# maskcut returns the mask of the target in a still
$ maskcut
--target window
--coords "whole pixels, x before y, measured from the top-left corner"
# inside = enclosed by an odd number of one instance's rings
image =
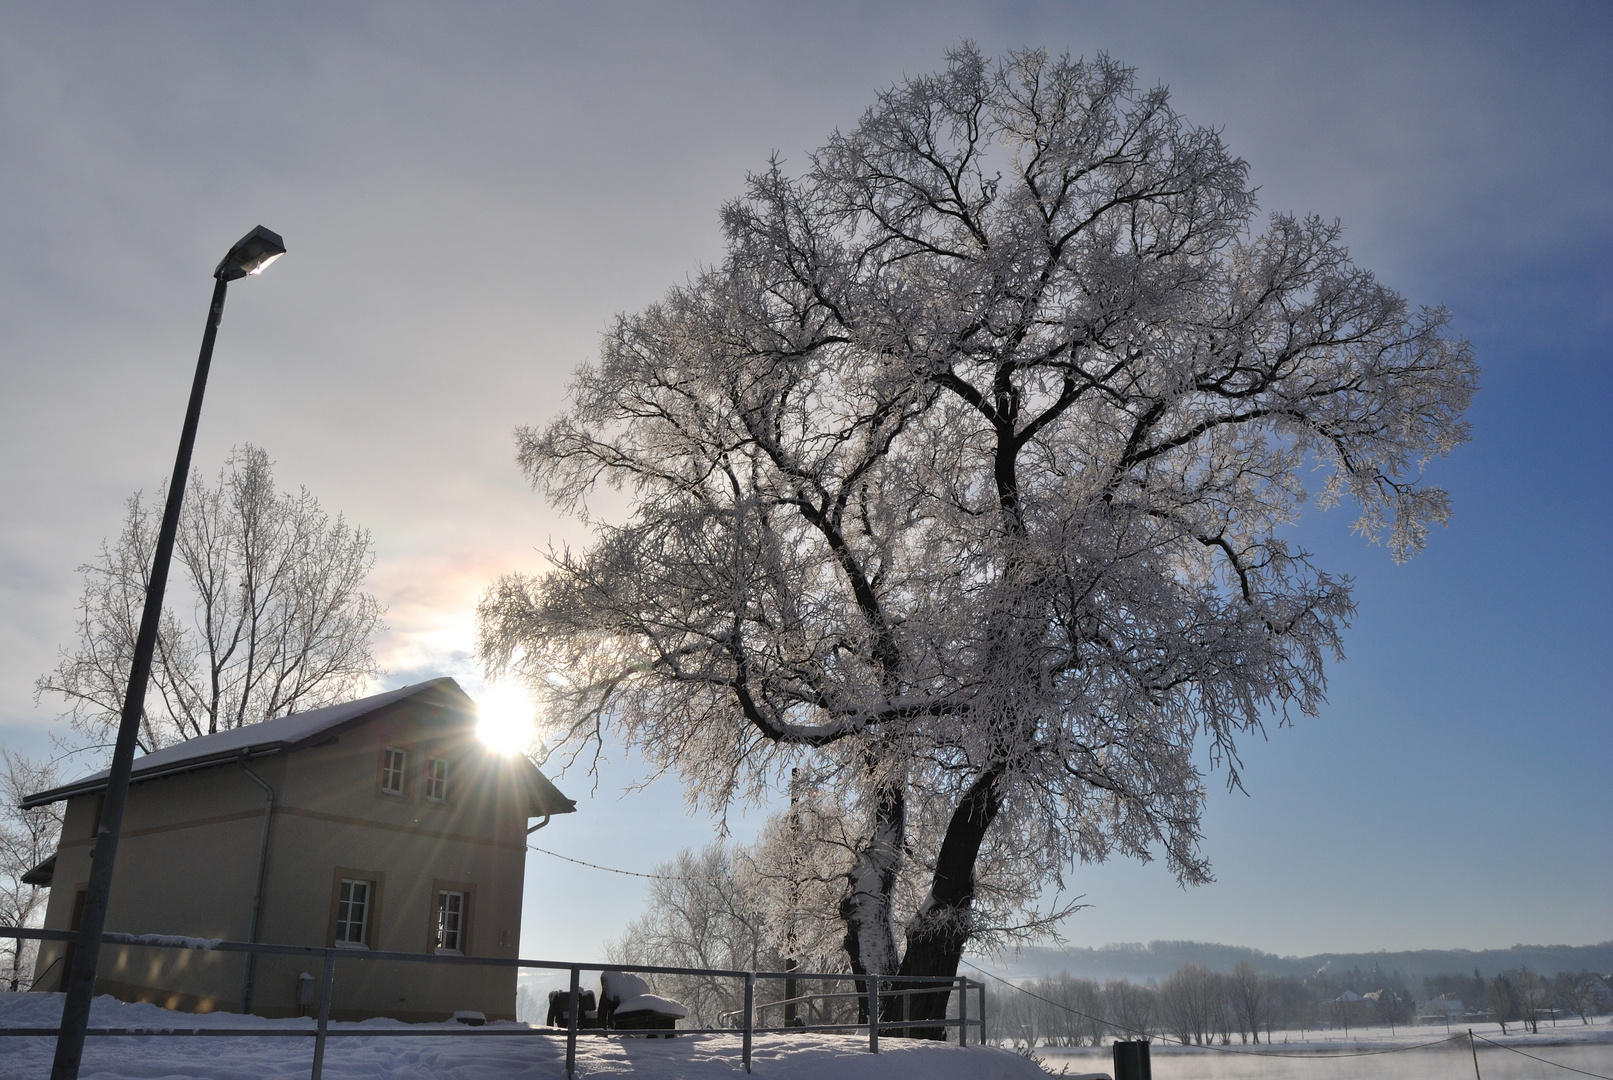
[[[444,758],[432,758],[427,761],[424,777],[423,792],[427,800],[439,802],[445,801],[446,797],[449,763]]]
[[[459,953],[463,951],[466,895],[462,892],[444,890],[437,893],[437,925],[435,946],[437,951]]]
[[[341,947],[367,946],[367,934],[371,905],[373,882],[345,878],[340,881],[335,932],[335,946]]]
[[[393,747],[387,747],[383,750],[381,788],[384,794],[402,795],[404,791],[404,784],[407,756],[405,750]]]

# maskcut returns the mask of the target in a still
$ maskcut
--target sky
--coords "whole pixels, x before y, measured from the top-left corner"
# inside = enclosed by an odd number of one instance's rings
[[[790,169],[900,77],[939,69],[946,49],[968,38],[992,55],[1023,45],[1121,59],[1247,160],[1264,209],[1340,218],[1355,258],[1416,304],[1447,306],[1484,368],[1470,442],[1430,471],[1452,493],[1454,518],[1409,565],[1350,535],[1348,511],[1306,515],[1296,533],[1327,569],[1354,576],[1359,609],[1322,714],[1243,745],[1245,793],[1214,777],[1204,830],[1217,881],[1183,892],[1159,863],[1066,867],[1065,881],[1090,904],[1064,926],[1072,945],[1192,938],[1300,955],[1323,951],[1593,943],[1613,938],[1613,618],[1607,542],[1613,487],[1606,444],[1613,412],[1613,9],[1601,4],[604,4],[6,5],[0,22],[0,746],[46,755],[60,706],[31,691],[73,635],[79,566],[118,528],[127,495],[159,486],[170,470],[216,261],[256,223],[283,233],[290,253],[263,275],[231,286],[194,461],[214,474],[234,444],[265,447],[284,487],[304,486],[374,535],[373,591],[388,608],[381,689],[447,673],[480,693],[472,652],[476,598],[502,572],[541,570],[548,545],[586,542],[586,532],[529,491],[514,462],[513,429],[557,414],[572,368],[593,356],[610,317],[640,309],[721,253],[717,211],[776,150]],[[534,837],[556,853],[639,873],[720,833],[721,823],[688,813],[673,779],[635,791],[638,763],[616,750],[597,776],[555,775],[580,808]],[[594,959],[642,908],[644,880],[530,855],[523,955]],[[743,840],[762,817],[754,810],[726,823]]]

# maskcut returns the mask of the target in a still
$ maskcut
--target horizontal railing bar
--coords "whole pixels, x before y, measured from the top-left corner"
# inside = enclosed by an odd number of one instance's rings
[[[132,1028],[86,1028],[86,1036],[130,1036],[153,1037],[168,1036],[181,1037],[204,1036],[257,1037],[314,1037],[317,1033],[316,1029],[246,1028],[170,1028],[154,1029]],[[55,1037],[60,1033],[58,1028],[0,1028],[0,1036],[34,1036]]]
[[[329,1028],[326,1033],[327,1038],[354,1037],[464,1037],[525,1036],[564,1037],[566,1029],[537,1026],[485,1027],[459,1025],[455,1027],[375,1028],[356,1030]],[[121,1037],[178,1037],[207,1036],[250,1037],[317,1037],[318,1029],[250,1028],[88,1028],[86,1036]],[[55,1037],[60,1033],[58,1028],[0,1028],[0,1036]],[[641,1034],[633,1030],[582,1029],[578,1034],[629,1035]],[[685,1029],[677,1034],[720,1034],[699,1029]]]
[[[558,970],[610,971],[743,978],[750,973],[740,970],[621,964],[602,962],[587,963],[394,951],[223,941],[208,945],[195,945],[166,941],[137,940],[148,935],[108,932],[102,935],[102,943],[141,947],[277,955],[323,955],[332,951],[343,960],[422,962],[482,966],[517,967]],[[931,976],[880,975],[880,983],[925,983],[921,988],[881,990],[882,996],[949,990],[960,985],[970,988],[979,985],[969,981]],[[864,982],[874,976],[847,973],[773,972],[754,972],[757,979],[840,981]],[[0,927],[0,937],[61,941],[74,941],[80,936],[76,932],[29,928]]]
[[[325,1033],[328,1038],[406,1037],[491,1037],[540,1036],[556,1038],[565,1036],[566,1029],[541,1026],[505,1027],[476,1027],[461,1025],[453,1028],[378,1028],[355,1030],[331,1028]],[[95,1037],[317,1037],[317,1029],[251,1028],[88,1028],[84,1034]],[[828,1033],[866,1030],[867,1024],[802,1024],[790,1027],[754,1027],[756,1034]],[[0,1028],[0,1037],[57,1037],[59,1028]],[[902,1027],[958,1026],[957,1018],[936,1021],[880,1022],[881,1031]],[[578,1036],[631,1037],[651,1034],[647,1031],[609,1029],[579,1029]],[[738,1028],[706,1029],[705,1028],[674,1029],[677,1036],[724,1035],[740,1032]],[[977,1026],[979,1021],[971,1019],[968,1026]]]
[[[150,935],[108,932],[102,935],[103,944],[237,953],[254,952],[272,955],[322,955],[331,951],[344,960],[423,962],[487,966],[522,967],[559,970],[610,971],[744,978],[750,972],[734,969],[714,969],[594,962],[586,963],[377,950],[241,942],[224,940],[208,945],[196,945],[165,941],[136,940]],[[775,972],[757,971],[755,978],[776,980],[865,981],[874,976],[851,973]],[[76,941],[78,932],[30,928],[0,927],[0,937],[58,941]],[[935,991],[957,987],[959,979],[933,976],[879,975],[881,983],[923,983]],[[903,990],[892,990],[881,994],[910,992]]]
[[[774,1007],[809,1001],[818,1001],[856,999],[861,1000],[866,998],[867,994],[849,991],[847,992],[812,994],[757,1003],[754,1008]],[[932,989],[919,988],[902,990],[880,991],[880,998],[904,997],[937,992],[941,989],[951,992],[956,989],[955,985],[948,985],[942,988]],[[730,1014],[737,1015],[740,1010],[733,1010]]]
[[[23,939],[62,940],[76,940],[79,936],[78,932],[25,927],[0,927],[0,937],[11,937]]]
[[[853,1024],[827,1024],[784,1027],[769,1027],[757,1026],[753,1030],[758,1033],[788,1034],[805,1030],[850,1030],[865,1031],[868,1025],[864,1022]],[[960,1022],[957,1017],[937,1020],[889,1021],[880,1021],[881,1032],[892,1029],[918,1027],[958,1027]],[[969,1026],[974,1026],[977,1021],[969,1020]]]

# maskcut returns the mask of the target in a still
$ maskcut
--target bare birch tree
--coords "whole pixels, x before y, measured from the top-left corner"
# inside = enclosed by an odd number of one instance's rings
[[[59,781],[53,764],[33,761],[0,747],[0,926],[21,928],[42,925],[49,888],[23,881],[26,874],[57,850],[62,823],[62,803],[22,810],[20,804],[26,796],[53,786]],[[12,938],[0,939],[0,984],[13,992],[27,989],[26,973],[31,972],[38,943]]]
[[[378,671],[369,643],[384,628],[381,605],[361,587],[374,561],[369,532],[328,515],[305,488],[294,494],[276,492],[268,454],[250,445],[233,450],[213,487],[193,473],[176,542],[176,568],[163,614],[139,738],[142,751],[335,702],[361,691]],[[103,544],[99,560],[78,568],[84,579],[75,647],[63,650],[58,668],[36,681],[36,697],[55,694],[64,700],[74,727],[91,745],[109,741],[117,726],[149,577],[164,494],[149,501],[138,491],[128,500],[125,524],[115,543]]]
[[[857,838],[838,904],[848,958],[857,972],[950,976],[981,925],[981,896],[1024,908],[1074,862],[1161,855],[1184,884],[1210,878],[1200,847],[1201,749],[1238,784],[1237,737],[1318,709],[1353,606],[1349,587],[1283,535],[1309,497],[1301,470],[1320,469],[1322,507],[1353,499],[1357,531],[1406,559],[1449,514],[1445,493],[1422,482],[1423,465],[1462,442],[1477,367],[1442,310],[1416,309],[1350,261],[1337,223],[1276,214],[1257,229],[1245,164],[1121,64],[1020,51],[994,63],[965,45],[940,74],[904,79],[792,177],[776,158],[723,213],[727,256],[655,305],[615,323],[597,364],[578,369],[566,411],[547,428],[518,431],[519,462],[536,488],[595,527],[587,550],[555,552],[548,573],[504,577],[481,602],[480,654],[490,675],[523,677],[578,753],[614,732],[711,809],[763,796],[792,765],[808,764],[853,806]],[[601,483],[626,489],[633,507],[625,522],[590,517],[589,497]],[[915,907],[897,906],[904,867],[926,871]],[[916,1015],[944,1016],[941,992]]]

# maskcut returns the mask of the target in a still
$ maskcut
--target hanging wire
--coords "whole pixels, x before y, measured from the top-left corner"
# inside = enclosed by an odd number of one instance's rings
[[[1209,1043],[1196,1045],[1181,1039],[1173,1040],[1185,1047],[1212,1050],[1220,1053],[1267,1058],[1289,1058],[1301,1060],[1317,1060],[1323,1058],[1334,1058],[1376,1056],[1422,1049],[1454,1041],[1464,1036],[1454,1035],[1409,1046],[1334,1052],[1289,1053],[1276,1051],[1239,1050]],[[1168,1035],[1150,1033],[1083,1012],[1028,990],[996,975],[967,960],[960,960],[964,964],[1000,983],[1023,994],[1070,1013],[1125,1033],[1139,1035],[1146,1039],[1158,1038],[1164,1041],[1171,1041]]]
[[[625,876],[655,880],[677,880],[677,876],[637,872],[613,868],[569,857],[528,843],[527,847],[531,850],[581,866]]]
[[[1488,1044],[1520,1055],[1530,1059],[1572,1072],[1591,1077],[1595,1077],[1599,1080],[1613,1080],[1613,1077],[1609,1077],[1604,1074],[1599,1074],[1576,1068],[1530,1054],[1511,1046],[1491,1040],[1483,1036],[1474,1035],[1475,1038]]]

